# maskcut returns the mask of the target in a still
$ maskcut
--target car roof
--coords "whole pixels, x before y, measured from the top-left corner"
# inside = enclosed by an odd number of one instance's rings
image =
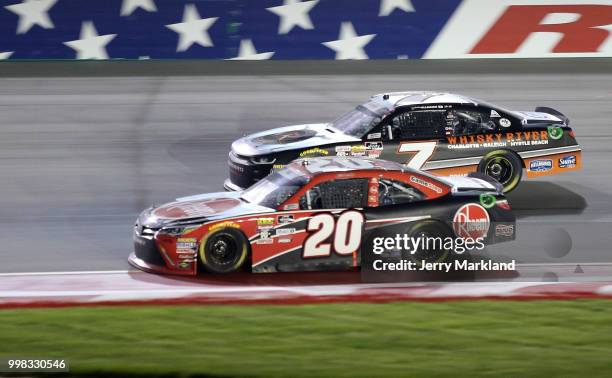
[[[438,103],[455,104],[472,104],[477,105],[478,101],[469,97],[457,94],[446,92],[424,91],[408,91],[404,92],[394,92],[377,94],[371,97],[372,100],[383,102],[388,107],[393,107],[409,105],[424,104],[434,104]]]

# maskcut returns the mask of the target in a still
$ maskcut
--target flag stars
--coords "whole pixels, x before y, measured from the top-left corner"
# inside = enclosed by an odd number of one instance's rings
[[[214,46],[207,31],[216,21],[219,17],[215,17],[202,19],[195,5],[193,4],[187,4],[184,9],[183,18],[181,23],[178,23],[166,25],[166,27],[174,31],[179,34],[179,39],[176,51],[180,52],[188,50],[194,43],[206,47]]]
[[[357,35],[353,25],[351,22],[342,22],[338,39],[338,40],[321,43],[336,52],[335,58],[336,60],[349,59],[369,59],[363,48],[377,35],[373,34],[359,36]]]
[[[99,35],[92,21],[83,21],[79,39],[63,43],[77,52],[76,59],[108,59],[109,57],[106,50],[106,45],[112,41],[117,34]]]
[[[267,8],[266,9],[280,17],[278,32],[278,34],[287,34],[296,26],[306,30],[310,30],[314,28],[311,20],[308,14],[311,10],[320,0],[316,0],[306,1],[302,2],[298,0],[284,0],[284,5]]]
[[[5,6],[6,9],[18,15],[19,17],[16,33],[21,34],[27,33],[35,24],[45,29],[53,29],[54,25],[48,14],[49,10],[54,6],[57,0],[24,0],[22,3]]]
[[[395,9],[399,9],[405,12],[416,12],[414,7],[410,0],[381,0],[380,5],[379,16],[389,16]]]
[[[257,52],[251,40],[249,39],[243,39],[240,44],[238,56],[229,60],[266,60],[271,58],[274,54],[274,52],[270,52],[258,53]]]
[[[157,8],[155,4],[154,0],[123,0],[120,12],[120,16],[129,16],[133,13],[139,8],[147,12],[157,12]]]

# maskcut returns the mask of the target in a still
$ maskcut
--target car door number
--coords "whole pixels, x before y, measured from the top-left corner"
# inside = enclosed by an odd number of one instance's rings
[[[437,141],[429,141],[425,142],[415,142],[401,143],[398,149],[398,154],[409,153],[415,153],[411,159],[404,163],[406,165],[410,168],[417,169],[421,169],[424,164],[429,160],[433,154],[437,145]]]
[[[304,242],[303,253],[303,258],[314,258],[327,257],[331,255],[332,249],[339,255],[344,256],[354,254],[359,248],[361,243],[364,220],[362,213],[355,211],[345,211],[339,215],[337,219],[332,215],[327,213],[316,215],[309,219],[307,230],[310,234]],[[332,243],[325,243],[333,235]]]

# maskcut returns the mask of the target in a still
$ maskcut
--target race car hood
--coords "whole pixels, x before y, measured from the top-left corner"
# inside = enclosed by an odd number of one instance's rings
[[[241,192],[220,192],[179,198],[172,202],[148,209],[141,216],[141,224],[153,224],[161,226],[173,223],[178,223],[190,221],[210,221],[228,218],[238,216],[273,211],[273,209],[246,202],[240,199]]]
[[[318,146],[336,143],[358,142],[360,139],[347,135],[335,129],[331,128],[329,124],[307,124],[305,125],[296,125],[272,129],[249,135],[235,141],[232,145],[232,150],[237,154],[244,156],[253,156],[264,155],[288,150],[301,149]]]

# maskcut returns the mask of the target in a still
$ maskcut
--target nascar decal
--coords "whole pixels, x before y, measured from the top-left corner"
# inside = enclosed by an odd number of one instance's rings
[[[528,146],[539,145],[544,145],[548,144],[549,134],[547,131],[523,131],[519,132],[515,132],[488,134],[483,134],[453,137],[447,137],[448,141],[448,149],[454,149],[486,148]]]
[[[609,29],[612,24],[612,5],[609,0],[532,0],[528,1],[514,0],[464,0],[423,56],[428,59],[469,58],[600,57],[612,57],[612,36]]]
[[[453,220],[453,230],[458,237],[465,238],[470,238],[474,239],[482,237],[483,239],[487,235],[490,225],[490,218],[486,209],[481,205],[474,203],[469,203],[460,207],[455,214]]]

